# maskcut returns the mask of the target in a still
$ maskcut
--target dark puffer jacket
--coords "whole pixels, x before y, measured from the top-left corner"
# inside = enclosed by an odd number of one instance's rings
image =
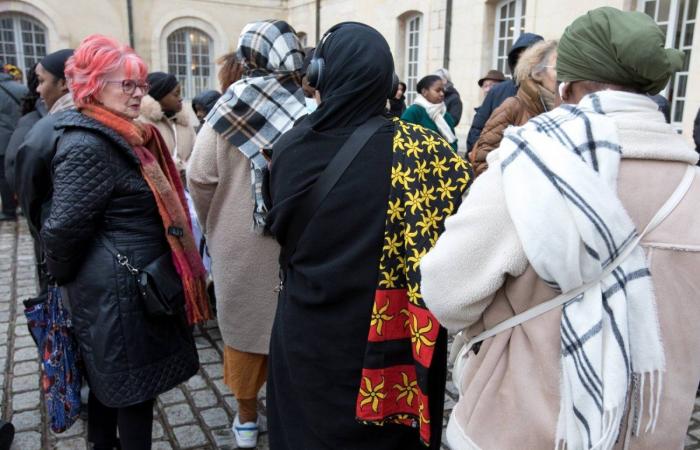
[[[113,130],[76,111],[67,111],[56,121],[55,128],[63,131],[54,160],[54,191],[50,214],[41,231],[49,271],[65,289],[68,296],[73,322],[85,363],[91,388],[100,401],[110,407],[124,407],[151,399],[191,377],[198,370],[198,360],[193,338],[184,313],[184,303],[175,316],[155,319],[146,315],[132,276],[101,243],[103,235],[137,267],[143,267],[169,250],[155,200],[139,169],[139,161],[125,140]]]

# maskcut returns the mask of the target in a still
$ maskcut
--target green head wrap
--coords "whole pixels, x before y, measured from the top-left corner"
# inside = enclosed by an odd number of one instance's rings
[[[558,45],[557,74],[559,80],[568,82],[585,80],[602,82],[635,88],[639,91],[653,95],[659,93],[666,85],[673,73],[683,67],[684,53],[674,49],[665,49],[665,37],[662,31],[652,18],[642,12],[624,12],[611,7],[602,7],[592,10],[575,20],[565,31]]]

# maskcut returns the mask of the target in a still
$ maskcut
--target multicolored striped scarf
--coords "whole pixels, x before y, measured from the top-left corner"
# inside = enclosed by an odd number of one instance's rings
[[[166,238],[172,253],[174,265],[182,280],[185,296],[187,318],[190,324],[200,323],[211,319],[212,315],[206,291],[204,267],[192,234],[192,229],[183,187],[178,171],[159,132],[151,125],[142,125],[118,115],[104,108],[92,104],[81,108],[81,112],[119,133],[132,147],[134,153],[141,163],[140,167],[141,173],[154,195],[164,227]]]
[[[420,429],[420,439],[428,446],[431,440],[431,422],[428,391],[432,361],[441,326],[421,298],[419,261],[435,244],[444,227],[444,220],[454,213],[471,181],[470,165],[454,152],[451,146],[438,135],[419,126],[396,119],[396,130],[393,140],[393,159],[391,173],[391,188],[388,206],[382,253],[379,265],[380,278],[376,289],[362,377],[356,404],[356,417],[360,422],[379,425],[395,423]]]

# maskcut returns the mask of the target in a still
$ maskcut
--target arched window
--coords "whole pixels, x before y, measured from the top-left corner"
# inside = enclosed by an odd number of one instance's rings
[[[0,62],[12,64],[20,68],[24,73],[47,54],[47,33],[46,28],[40,22],[29,16],[21,14],[2,14],[0,17]]]
[[[207,34],[195,28],[188,27],[179,29],[170,34],[167,39],[168,59],[168,72],[174,74],[181,84],[183,97],[190,99],[203,91],[211,88],[213,80],[212,74],[214,70],[212,51],[212,40]]]
[[[505,74],[510,74],[510,69],[508,65],[508,53],[512,48],[513,44],[524,30],[525,22],[526,0],[501,0],[496,6],[496,16],[494,38],[495,36],[494,49],[494,66],[499,70]]]
[[[679,128],[683,118],[688,87],[689,66],[698,6],[698,0],[639,0],[637,9],[646,13],[654,19],[666,35],[666,47],[679,49],[685,53],[685,59],[683,68],[675,74],[663,93],[668,99],[671,106],[671,122]]]
[[[416,87],[418,79],[418,73],[421,54],[420,50],[422,23],[422,15],[418,14],[406,18],[405,27],[405,44],[404,48],[405,62],[404,77],[407,87],[406,98],[409,105],[413,103],[416,93]]]

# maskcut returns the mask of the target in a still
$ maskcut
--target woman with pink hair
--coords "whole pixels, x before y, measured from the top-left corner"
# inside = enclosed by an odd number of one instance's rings
[[[142,99],[148,90],[146,65],[132,49],[108,37],[93,34],[84,39],[66,65],[65,73],[77,110],[63,112],[54,127],[62,133],[54,160],[54,191],[50,213],[41,232],[49,272],[63,289],[65,306],[69,309],[91,389],[88,405],[88,436],[95,449],[123,448],[133,450],[150,449],[153,403],[156,396],[191,377],[198,370],[198,360],[190,325],[210,318],[204,283],[204,269],[193,239],[182,185],[176,167],[158,131],[153,126],[136,123]],[[154,289],[160,301],[154,303]]]

